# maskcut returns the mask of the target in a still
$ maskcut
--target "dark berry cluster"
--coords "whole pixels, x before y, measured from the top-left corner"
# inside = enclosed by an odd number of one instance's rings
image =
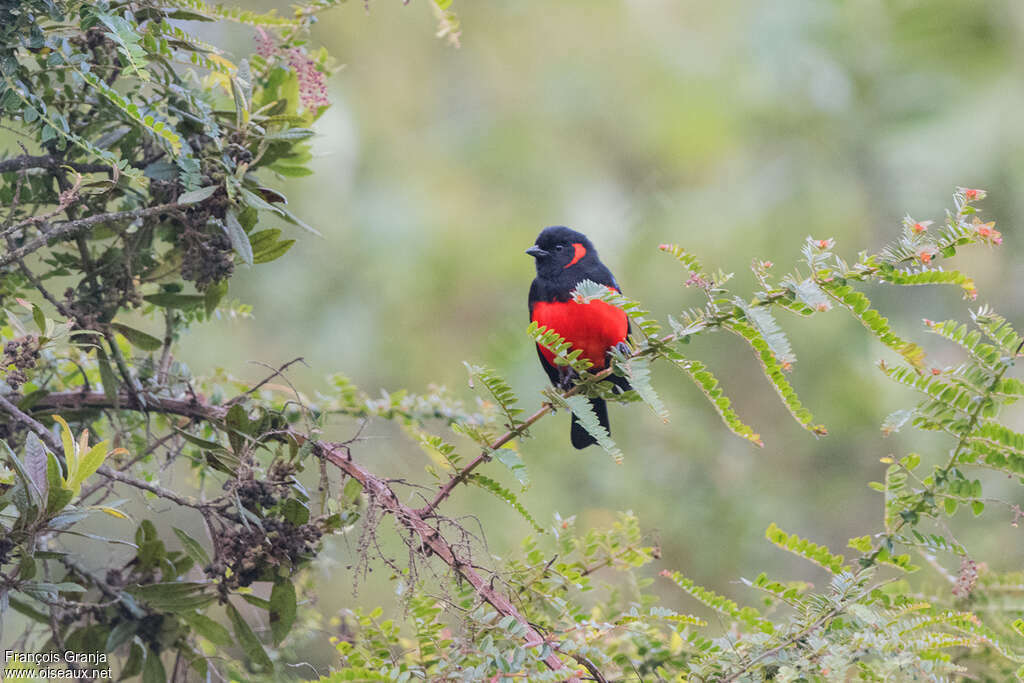
[[[40,356],[38,339],[31,334],[21,338],[12,340],[5,344],[3,357],[1,362],[5,372],[5,379],[8,385],[14,390],[18,390],[28,379],[27,372],[34,368]]]
[[[188,230],[184,238],[184,251],[181,272],[182,278],[194,282],[197,289],[203,291],[210,285],[230,277],[234,268],[234,252],[229,239],[223,232],[211,232]]]
[[[273,518],[261,519],[262,529],[238,525],[225,531],[218,539],[218,558],[206,569],[207,575],[221,577],[220,590],[225,595],[231,590],[250,585],[254,581],[266,579],[272,568],[282,565],[297,566],[317,552],[323,531],[317,523],[297,525],[287,520]]]

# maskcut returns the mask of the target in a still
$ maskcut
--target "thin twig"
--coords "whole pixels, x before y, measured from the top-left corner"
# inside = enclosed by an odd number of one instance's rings
[[[10,250],[0,258],[0,266],[4,266],[28,255],[43,247],[52,240],[76,234],[84,229],[100,224],[134,220],[175,210],[184,206],[176,203],[169,203],[126,211],[97,214],[74,220],[66,221],[55,224],[36,238],[30,241],[18,249]]]

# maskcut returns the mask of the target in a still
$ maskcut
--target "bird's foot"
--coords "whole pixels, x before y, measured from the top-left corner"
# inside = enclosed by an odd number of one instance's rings
[[[557,385],[561,391],[567,391],[573,387],[574,380],[578,378],[578,374],[571,366],[559,366],[558,371],[559,378]]]
[[[624,341],[620,341],[613,347],[617,352],[628,358],[628,357],[632,355],[632,350],[628,343]]]

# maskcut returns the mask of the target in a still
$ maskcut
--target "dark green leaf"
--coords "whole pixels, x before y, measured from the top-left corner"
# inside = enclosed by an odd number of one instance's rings
[[[228,236],[234,249],[242,258],[245,263],[249,265],[253,265],[254,255],[248,236],[242,227],[233,209],[229,209],[225,217],[225,224]]]
[[[212,196],[220,186],[213,185],[200,188],[180,195],[177,201],[178,204],[188,205],[200,202],[205,200]]]
[[[253,665],[266,672],[273,671],[273,665],[263,646],[254,632],[231,602],[227,602],[226,609],[231,621],[236,638]]]
[[[290,631],[296,617],[296,591],[290,580],[280,579],[275,583],[271,592],[270,601],[271,608],[269,619],[275,645],[281,643]]]
[[[160,349],[162,345],[162,340],[149,334],[117,322],[112,322],[111,327],[124,336],[133,345],[145,351],[154,351]]]
[[[173,531],[177,535],[183,546],[187,554],[201,567],[207,567],[210,563],[210,558],[201,544],[179,528],[173,527]]]

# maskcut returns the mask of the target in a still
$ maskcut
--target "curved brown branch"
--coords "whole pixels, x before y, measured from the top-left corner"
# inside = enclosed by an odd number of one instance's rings
[[[0,257],[0,266],[5,266],[43,247],[50,241],[57,238],[74,235],[94,225],[132,220],[167,212],[180,208],[185,205],[170,203],[126,211],[98,214],[75,220],[65,221],[54,225],[39,236],[17,249],[9,250]]]
[[[524,643],[529,647],[542,646],[547,641],[519,612],[508,598],[491,587],[487,581],[477,573],[469,562],[459,557],[456,551],[438,531],[429,525],[417,511],[403,504],[388,484],[353,461],[346,445],[319,441],[316,452],[323,458],[357,481],[365,491],[373,496],[381,506],[419,539],[419,547],[413,549],[422,554],[436,556],[472,585],[476,593],[502,615],[511,617],[525,629]],[[558,671],[567,667],[559,657],[552,653],[543,661],[551,670]],[[570,682],[580,680],[575,674],[568,674]]]

